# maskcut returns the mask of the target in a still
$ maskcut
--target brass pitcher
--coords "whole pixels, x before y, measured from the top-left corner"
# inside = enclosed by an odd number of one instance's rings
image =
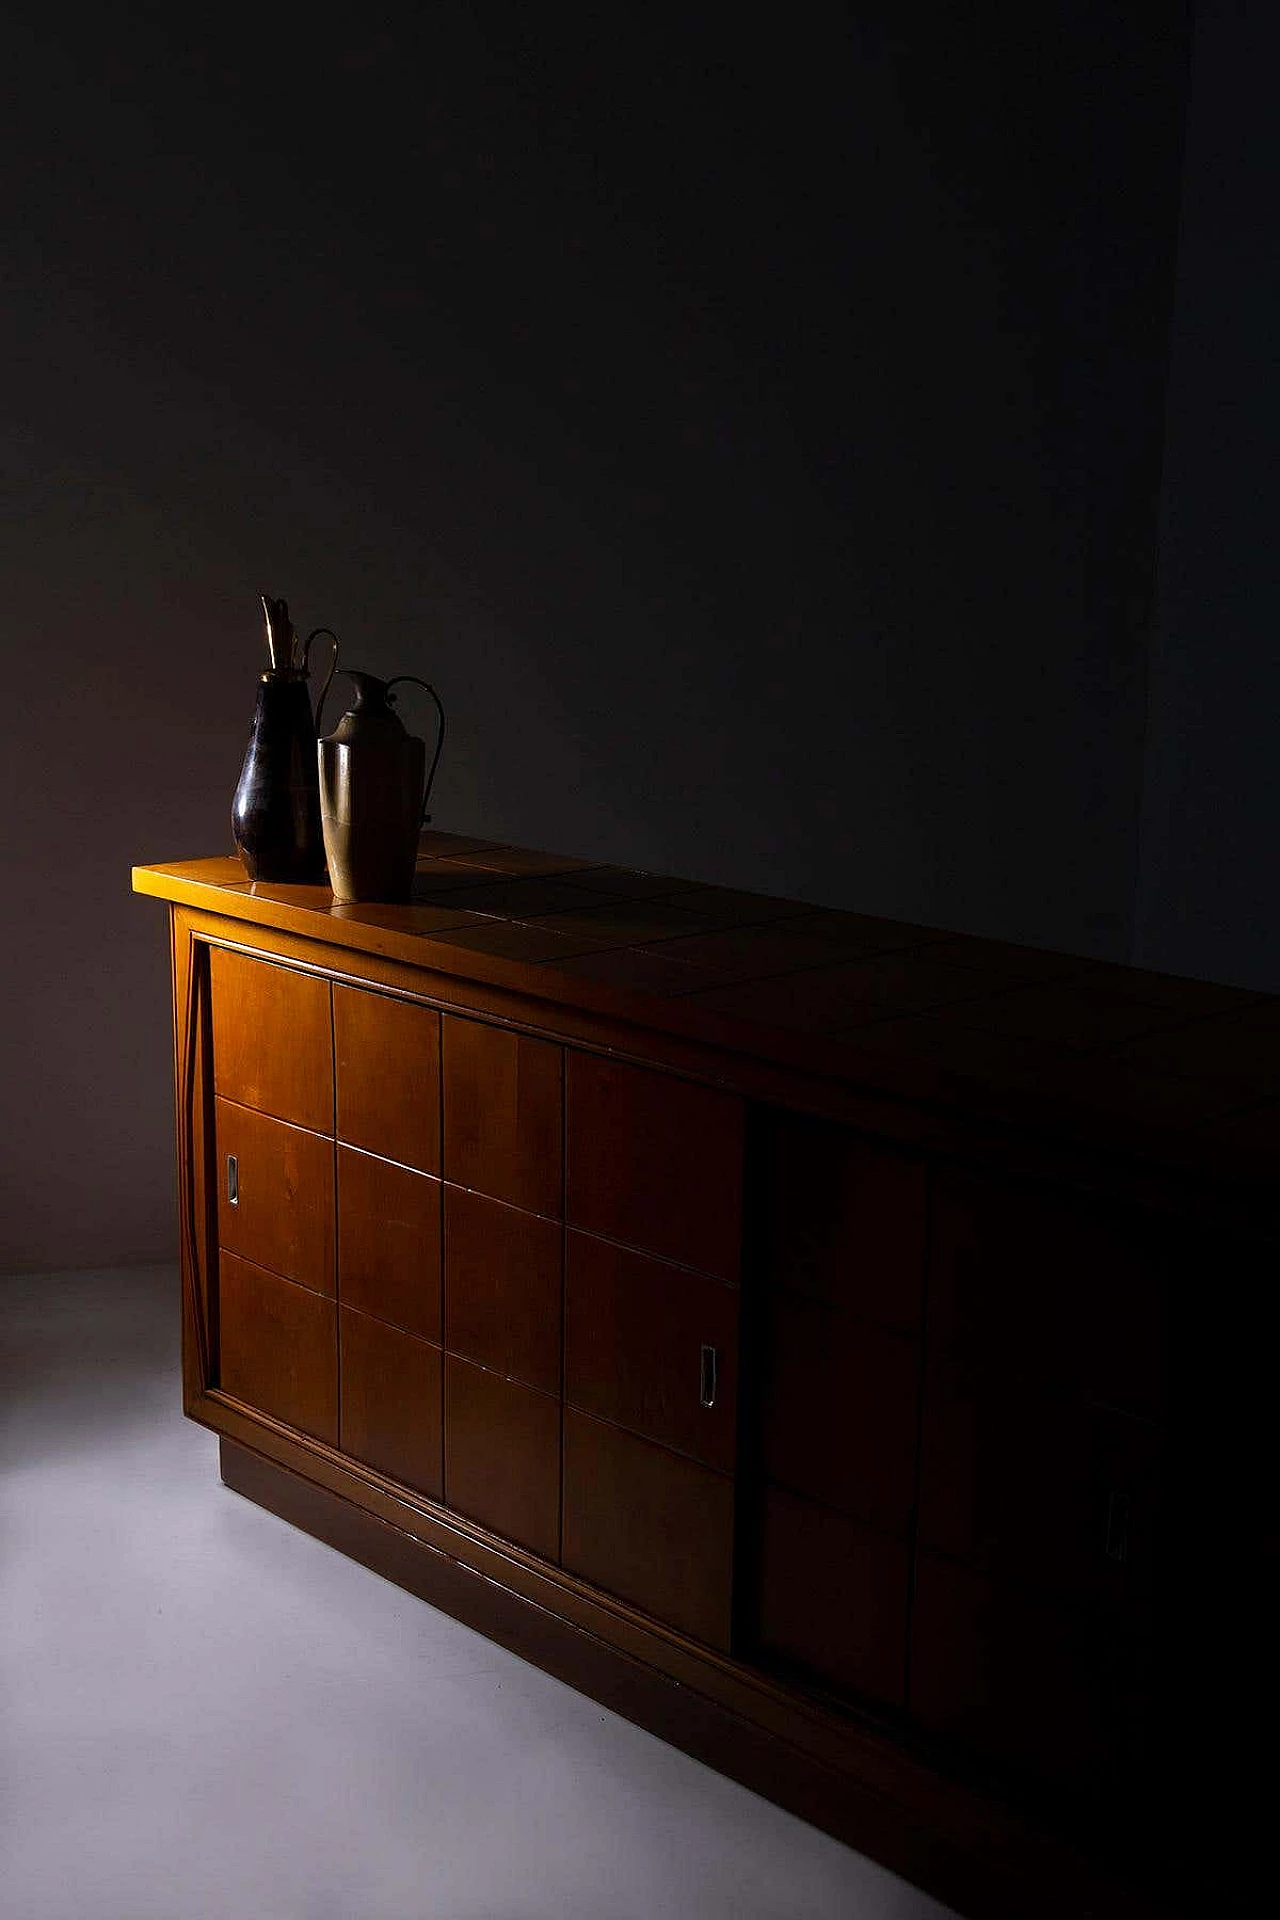
[[[318,742],[320,817],[334,900],[339,903],[408,901],[411,895],[420,832],[427,819],[427,807],[443,744],[446,717],[438,695],[428,683],[406,674],[385,682],[370,674],[342,668],[342,674],[354,683],[354,701],[331,735]],[[395,711],[394,686],[407,682],[420,686],[433,698],[438,714],[439,730],[429,770],[425,742],[407,732]]]

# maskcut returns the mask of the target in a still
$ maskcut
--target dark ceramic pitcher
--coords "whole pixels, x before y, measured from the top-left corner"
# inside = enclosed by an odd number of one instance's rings
[[[232,835],[251,881],[318,884],[325,879],[326,865],[320,814],[316,746],[318,717],[337,663],[337,639],[328,629],[316,628],[300,646],[289,619],[287,602],[262,596],[271,668],[262,673],[247,748],[232,808]],[[309,654],[312,642],[323,632],[333,641],[333,659],[313,715],[309,687]]]

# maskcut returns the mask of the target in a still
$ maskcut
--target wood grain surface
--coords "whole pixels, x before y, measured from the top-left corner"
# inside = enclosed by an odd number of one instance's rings
[[[219,1275],[219,1382],[226,1392],[329,1445],[338,1444],[338,1352],[335,1302],[229,1253],[222,1252]]]
[[[1171,1174],[1160,1183],[1161,1198],[1206,1214],[1228,1202],[1267,1232],[1272,1213],[1260,1190],[1274,1182],[1276,1161],[1274,1038],[1277,996],[846,911],[819,908],[511,847],[467,848],[467,837],[430,833],[421,841],[422,898],[402,906],[335,905],[328,888],[249,885],[226,858],[135,867],[135,890],[221,916],[228,938],[299,940],[301,959],[320,941],[373,967],[428,969],[449,985],[444,1000],[477,1004],[512,994],[529,996],[561,1034],[605,1021],[640,1023],[648,1051],[677,1055],[683,1047],[729,1048],[744,1086],[770,1068],[809,1078],[810,1103],[832,1073],[885,1100],[980,1111],[988,1122],[1020,1129],[1018,1153],[1027,1160],[1076,1147],[1112,1156],[1139,1153],[1149,1169],[1181,1169],[1214,1184],[1214,1195],[1197,1196]],[[888,1106],[881,1117],[891,1135],[903,1117]],[[565,896],[547,909],[551,884]]]
[[[215,1091],[224,1097],[318,1132],[333,1132],[333,1080],[330,1035],[330,987],[325,979],[216,947],[209,954],[212,1007]]]
[[[335,985],[333,1011],[338,1136],[347,1143],[436,1175],[440,1172],[439,1017],[434,1011],[384,994]]]
[[[444,1120],[444,1164],[446,1180],[524,1209],[558,1219],[562,1214],[562,1050],[538,1040],[477,1021],[446,1017],[443,1024]]]
[[[448,1506],[554,1562],[559,1560],[560,1490],[560,1408],[558,1400],[450,1354],[445,1356],[445,1496]]]
[[[763,1652],[790,1662],[820,1686],[894,1706],[905,1705],[907,1596],[910,1558],[908,1546],[839,1512],[775,1486],[764,1490],[759,1547],[758,1645]]]
[[[732,1284],[739,1280],[744,1112],[742,1100],[716,1089],[572,1050],[567,1057],[567,1195],[569,1224],[704,1271]]]
[[[442,1358],[438,1346],[344,1306],[340,1309],[341,1405],[341,1445],[344,1451],[408,1486],[439,1500],[443,1487],[442,1400]]]
[[[567,1235],[565,1401],[731,1475],[736,1464],[738,1292],[724,1283],[574,1230]],[[712,1407],[702,1403],[702,1347],[714,1349],[715,1387]]]
[[[556,1396],[560,1392],[563,1271],[563,1230],[560,1223],[513,1208],[461,1188],[444,1186],[444,1341],[449,1351]]]
[[[915,1501],[920,1359],[919,1342],[802,1297],[776,1292],[766,1305],[760,1381],[760,1438],[762,1469],[768,1478],[904,1539]]]
[[[215,1103],[215,1160],[219,1244],[228,1250],[310,1288],[329,1295],[334,1293],[334,1141],[219,1098]],[[230,1201],[228,1160],[234,1158],[237,1202]]]
[[[564,1566],[714,1647],[727,1651],[730,1642],[734,1504],[733,1481],[681,1456],[566,1406],[564,1413],[564,1517],[563,1556]]]
[[[441,1185],[437,1178],[340,1144],[337,1149],[338,1293],[343,1304],[397,1325],[438,1344],[441,1337]]]
[[[919,1328],[923,1306],[926,1217],[926,1163],[922,1156],[895,1153],[859,1133],[798,1114],[781,1114],[772,1119],[767,1146],[770,1184],[770,1268],[773,1284],[838,1308],[849,1309],[888,1328],[910,1332]]]

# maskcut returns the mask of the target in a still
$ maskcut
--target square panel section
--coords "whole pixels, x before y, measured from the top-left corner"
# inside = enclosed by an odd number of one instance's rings
[[[740,1266],[744,1113],[743,1100],[719,1089],[572,1049],[567,1055],[568,1223],[737,1283]]]
[[[223,1250],[219,1260],[219,1386],[231,1396],[331,1446],[338,1444],[338,1368],[335,1302]]]
[[[564,1414],[564,1567],[690,1636],[727,1652],[729,1644],[734,1527],[734,1481],[621,1429],[566,1407]]]
[[[219,1244],[225,1249],[325,1295],[334,1293],[333,1174],[333,1140],[219,1098],[215,1100],[215,1166]]]
[[[892,1533],[906,1536],[915,1499],[920,1357],[920,1343],[819,1303],[778,1291],[764,1305],[760,1361],[760,1442],[763,1471],[769,1478]]]
[[[725,1283],[572,1230],[567,1249],[565,1400],[730,1474],[735,1466],[738,1291]]]
[[[445,1356],[445,1497],[449,1507],[555,1563],[559,1557],[560,1463],[560,1408],[558,1400],[487,1371],[453,1355]]]
[[[439,1501],[442,1491],[442,1365],[439,1347],[344,1306],[340,1314],[341,1364],[341,1443],[344,1451],[390,1477]]]
[[[796,1664],[821,1685],[901,1707],[904,1702],[907,1632],[908,1546],[811,1501],[769,1486],[762,1489],[759,1548],[758,1633],[761,1650]]]
[[[437,1178],[340,1144],[337,1150],[338,1188],[338,1285],[341,1302],[438,1343],[441,1335],[441,1186]]]
[[[496,1372],[553,1394],[559,1394],[561,1361],[563,1229],[559,1223],[519,1210],[462,1188],[444,1186],[444,1343],[448,1349]]]
[[[445,1016],[442,1037],[444,1086],[444,1173],[447,1180],[523,1209],[555,1218],[562,1217],[562,1053],[559,1046],[496,1026],[454,1016]]]
[[[432,1174],[440,1171],[439,1106],[439,1015],[432,1009],[367,990],[335,985],[333,992],[337,1133],[346,1143]]]
[[[209,949],[215,1091],[226,1098],[318,1132],[333,1132],[333,1080],[329,982],[319,977],[213,945]]]
[[[887,1327],[911,1332],[920,1326],[923,1305],[926,1216],[926,1180],[924,1159],[884,1147],[848,1128],[799,1114],[781,1113],[770,1116],[767,1145],[770,1272],[772,1283],[836,1307],[849,1308]]]

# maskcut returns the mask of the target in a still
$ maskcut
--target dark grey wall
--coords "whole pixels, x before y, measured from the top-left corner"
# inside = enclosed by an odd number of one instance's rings
[[[1280,458],[1280,390],[1275,371],[1280,312],[1280,153],[1276,142],[1274,80],[1280,65],[1280,13],[1256,0],[1207,0],[1198,8],[1168,412],[1169,417],[1134,958],[1145,964],[1280,992],[1280,914],[1275,879],[1280,817],[1280,545],[1276,531]]]
[[[1176,8],[1069,4],[965,10],[903,0],[891,7],[806,7],[779,33],[722,10],[604,9],[427,6],[380,27],[353,12],[294,40],[259,9],[250,31],[134,9],[74,39],[28,22],[10,52],[22,99],[6,130],[7,395],[5,896],[11,905],[0,1116],[5,1172],[0,1268],[160,1258],[172,1244],[167,983],[159,909],[128,897],[129,863],[229,849],[227,818],[260,658],[257,593],[287,594],[300,624],[338,627],[351,663],[435,679],[453,723],[436,795],[439,825],[1068,948],[1124,955],[1131,933],[1151,577],[1186,49]]]

